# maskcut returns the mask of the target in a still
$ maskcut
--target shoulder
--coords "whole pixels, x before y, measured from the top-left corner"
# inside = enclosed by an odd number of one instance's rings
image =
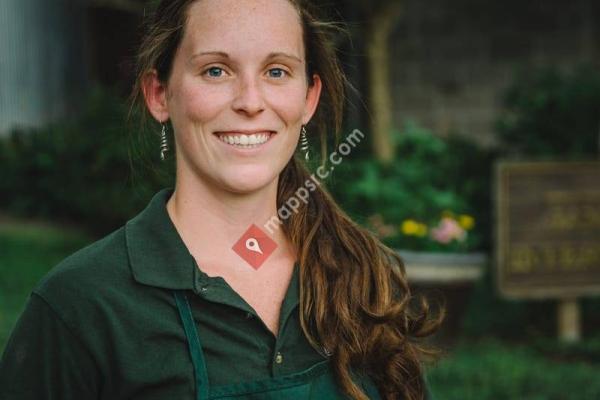
[[[125,238],[124,226],[70,255],[55,266],[41,279],[32,292],[40,297],[52,307],[58,314],[71,314],[76,307],[83,310],[93,302],[97,302],[110,287],[120,287],[126,283],[130,274]]]

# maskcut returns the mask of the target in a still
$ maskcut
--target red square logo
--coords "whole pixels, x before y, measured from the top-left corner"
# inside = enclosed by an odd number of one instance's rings
[[[255,225],[253,223],[249,228],[234,245],[232,249],[241,257],[255,269],[258,269],[263,263],[273,252],[277,248],[277,244],[266,234]]]

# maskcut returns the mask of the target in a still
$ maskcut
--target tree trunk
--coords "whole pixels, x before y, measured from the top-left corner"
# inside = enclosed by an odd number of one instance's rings
[[[368,62],[370,111],[372,115],[371,129],[373,137],[373,149],[375,157],[380,161],[387,164],[392,162],[394,158],[394,144],[391,137],[392,121],[392,106],[390,70],[389,43],[389,37],[401,14],[401,1],[393,0],[374,13],[370,22],[367,43],[367,56]]]

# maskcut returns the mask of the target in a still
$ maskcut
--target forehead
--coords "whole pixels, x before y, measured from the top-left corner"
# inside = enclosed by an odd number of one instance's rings
[[[184,37],[182,45],[192,52],[203,50],[217,50],[232,53],[244,54],[269,53],[273,51],[283,51],[292,52],[302,59],[303,53],[303,37],[299,13],[289,0],[198,0],[193,3],[188,10]]]

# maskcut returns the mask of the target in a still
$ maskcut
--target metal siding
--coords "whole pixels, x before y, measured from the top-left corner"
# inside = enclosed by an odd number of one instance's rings
[[[0,135],[16,127],[40,126],[67,114],[84,84],[85,68],[83,47],[85,38],[83,26],[84,3],[67,0],[0,0]]]

